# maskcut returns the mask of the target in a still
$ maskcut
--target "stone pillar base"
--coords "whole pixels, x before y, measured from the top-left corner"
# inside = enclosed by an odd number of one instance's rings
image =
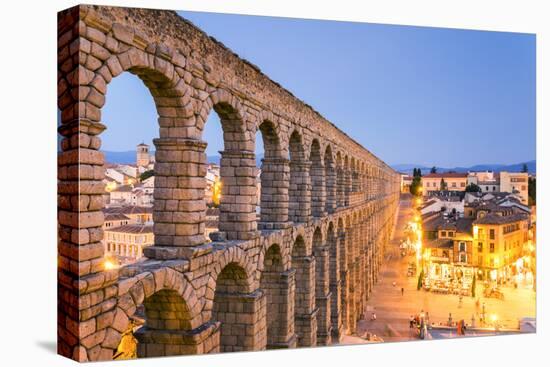
[[[329,292],[325,297],[316,297],[316,305],[318,306],[317,325],[317,345],[323,346],[324,345],[331,345],[331,332],[332,328],[331,321],[331,293]]]
[[[295,317],[295,328],[298,338],[297,347],[316,346],[317,344],[317,318],[318,310],[317,308],[310,314],[297,314]]]
[[[296,348],[297,346],[297,335],[295,334],[289,338],[289,340],[283,343],[271,343],[267,345],[267,349],[287,349]]]
[[[139,358],[195,354],[218,353],[220,344],[220,329],[221,323],[213,321],[202,325],[195,329],[191,330],[155,330],[144,326],[137,330],[134,335],[139,342],[137,348],[137,354]]]
[[[221,352],[253,351],[260,350],[265,350],[267,342],[266,323],[266,297],[262,290],[257,290],[249,294],[229,293],[216,293],[214,312],[212,317],[222,323],[221,327],[220,348]]]
[[[332,327],[331,329],[331,333],[332,343],[340,343],[344,335],[344,329],[343,324],[339,324],[337,328]]]

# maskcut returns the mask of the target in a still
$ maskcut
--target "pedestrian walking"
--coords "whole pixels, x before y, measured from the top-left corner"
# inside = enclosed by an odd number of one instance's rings
[[[376,320],[376,316],[375,312],[372,312],[371,317],[371,321],[375,321]]]
[[[392,284],[393,288],[394,286],[395,288],[396,284],[395,280]]]
[[[401,291],[402,297],[404,294],[404,289],[402,286]]]

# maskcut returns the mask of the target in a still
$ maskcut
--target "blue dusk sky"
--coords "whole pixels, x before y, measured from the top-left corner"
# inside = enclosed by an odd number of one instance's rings
[[[312,20],[186,12],[178,13],[222,42],[240,56],[260,67],[263,72],[314,108],[354,139],[389,164],[410,163],[450,167],[489,163],[511,164],[535,159],[535,35],[526,34]],[[102,118],[109,128],[103,134],[103,149],[109,151],[134,150],[136,144],[144,141],[149,144],[158,134],[156,111],[148,91],[137,77],[125,72],[110,83]],[[208,142],[207,154],[211,156],[223,149],[220,123],[213,112],[207,122],[203,139]],[[256,149],[263,152],[260,141]]]

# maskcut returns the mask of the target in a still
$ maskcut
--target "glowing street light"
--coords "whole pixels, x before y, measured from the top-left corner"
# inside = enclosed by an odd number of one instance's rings
[[[222,182],[218,179],[214,182],[213,186],[212,195],[212,200],[214,204],[214,205],[218,206],[220,204],[222,188]]]
[[[112,261],[107,259],[107,260],[104,261],[104,269],[107,270],[111,270],[117,268],[117,265],[113,262]]]

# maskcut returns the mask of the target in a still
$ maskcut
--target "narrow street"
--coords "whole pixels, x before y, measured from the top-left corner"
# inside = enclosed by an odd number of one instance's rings
[[[453,321],[464,320],[466,324],[470,325],[474,316],[474,325],[479,327],[479,315],[484,302],[486,314],[498,320],[500,327],[504,328],[517,329],[519,319],[526,317],[535,317],[536,303],[535,292],[529,288],[521,288],[503,287],[504,300],[480,297],[480,306],[476,308],[476,298],[470,297],[464,297],[460,306],[458,295],[435,294],[424,290],[417,290],[418,275],[407,277],[407,264],[414,260],[414,256],[401,257],[399,247],[401,240],[405,238],[404,230],[407,223],[411,220],[413,213],[410,196],[404,194],[401,198],[395,233],[388,248],[381,270],[378,283],[374,287],[373,292],[367,303],[367,320],[361,320],[358,324],[358,335],[373,334],[386,341],[417,340],[409,327],[410,316],[425,312],[429,314],[429,323],[442,324],[447,324],[450,312]],[[482,295],[482,286],[481,281],[477,287],[476,294]],[[374,311],[377,320],[371,321],[370,317]],[[404,289],[403,295],[400,288]]]

